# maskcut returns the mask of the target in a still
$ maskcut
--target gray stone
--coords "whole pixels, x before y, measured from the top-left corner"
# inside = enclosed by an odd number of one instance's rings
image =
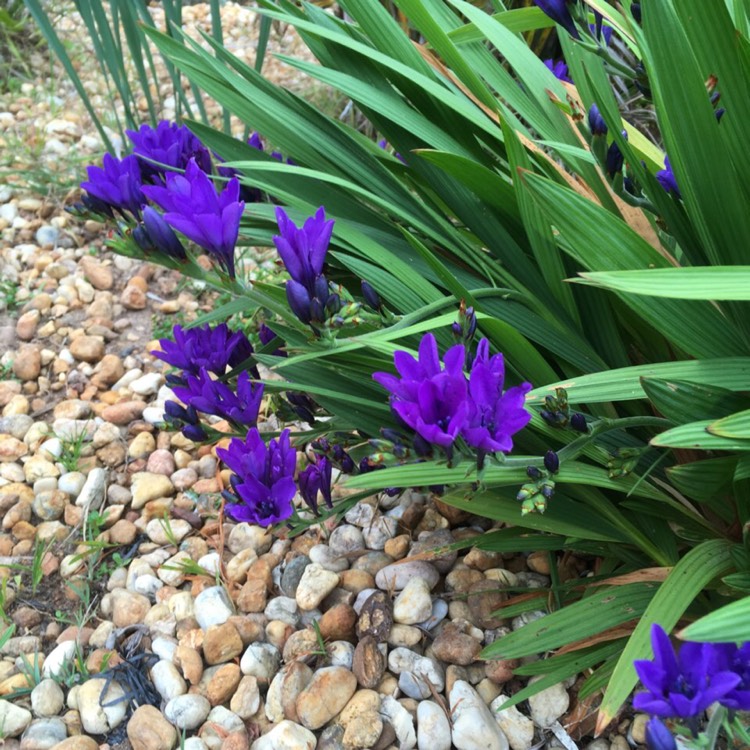
[[[382,590],[403,590],[411,579],[417,577],[425,579],[431,590],[439,582],[440,576],[436,568],[428,563],[421,561],[413,561],[409,562],[390,564],[379,570],[375,577],[376,586]]]
[[[310,558],[306,555],[302,555],[292,559],[285,567],[281,577],[280,588],[283,593],[288,597],[294,597],[301,578],[305,569],[311,562]]]
[[[219,625],[224,623],[235,613],[229,597],[225,589],[220,586],[215,586],[204,589],[195,599],[195,616],[200,626],[204,631],[213,625]]]

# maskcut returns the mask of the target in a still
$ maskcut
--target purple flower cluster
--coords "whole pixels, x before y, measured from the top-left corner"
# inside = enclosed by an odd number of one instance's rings
[[[654,659],[636,661],[634,665],[640,679],[647,691],[636,694],[633,701],[634,708],[658,717],[688,719],[699,716],[716,701],[732,710],[750,710],[750,642],[743,645],[685,642],[676,655],[666,632],[658,625],[653,625],[651,635]]]
[[[394,363],[400,377],[386,372],[374,373],[373,378],[391,394],[391,406],[398,418],[428,443],[442,447],[450,454],[455,440],[460,436],[481,454],[499,451],[509,452],[513,446],[512,436],[530,422],[531,416],[524,408],[525,394],[532,388],[528,382],[504,391],[504,362],[502,354],[489,355],[489,343],[485,338],[479,342],[468,380],[463,371],[466,355],[465,345],[461,344],[448,348],[441,365],[436,339],[432,334],[426,334],[420,343],[417,359],[402,350],[394,353]]]
[[[217,455],[233,473],[230,481],[232,490],[224,493],[227,502],[225,509],[234,520],[268,526],[287,519],[292,515],[296,486],[294,480],[297,458],[295,449],[290,443],[289,430],[284,430],[279,437],[266,444],[256,428],[249,431],[245,440],[233,438],[228,447],[216,449]]]
[[[217,193],[212,181],[195,160],[190,159],[184,175],[172,172],[166,174],[166,186],[143,186],[143,193],[165,210],[164,220],[173,227],[207,251],[224,269],[231,279],[235,276],[234,252],[239,232],[239,225],[245,203],[239,200],[239,182],[235,177],[227,183],[221,193]]]
[[[140,218],[141,208],[146,203],[146,199],[141,189],[142,185],[140,169],[137,158],[131,155],[120,160],[109,154],[105,154],[103,161],[103,167],[91,166],[87,168],[88,180],[81,183],[81,188],[97,201],[110,212],[114,209],[131,213],[136,219]]]
[[[244,332],[231,330],[224,322],[213,328],[208,325],[186,329],[179,325],[174,326],[171,339],[160,339],[161,350],[152,351],[153,356],[186,373],[197,375],[203,369],[218,376],[226,375],[227,367],[235,368],[248,360],[254,353],[253,347]],[[253,368],[251,371],[256,379],[258,371]]]
[[[218,416],[238,425],[252,426],[256,425],[264,390],[263,384],[253,383],[248,372],[244,370],[238,377],[236,386],[234,390],[225,383],[212,377],[204,367],[196,375],[188,374],[185,378],[186,386],[175,386],[173,390],[176,396],[186,405],[205,414]]]
[[[234,176],[218,194],[210,176],[213,168],[210,152],[187,127],[163,121],[155,128],[143,124],[138,131],[126,131],[133,144],[133,154],[120,160],[109,154],[104,156],[103,167],[89,166],[87,180],[80,185],[87,193],[82,200],[84,207],[97,213],[111,216],[117,210],[126,218],[129,213],[139,223],[133,230],[133,239],[144,252],[159,252],[179,260],[186,260],[187,254],[174,229],[201,247],[234,279],[235,273],[234,255],[244,203],[240,198],[240,183]],[[163,215],[147,204],[149,200],[165,211]]]
[[[319,208],[315,215],[307,219],[302,227],[298,227],[289,217],[283,209],[279,207],[275,211],[280,234],[273,237],[278,253],[291,278],[286,284],[286,293],[289,306],[297,317],[304,323],[322,323],[328,316],[336,313],[340,309],[341,303],[338,295],[330,292],[328,281],[323,273],[326,255],[332,234],[334,222],[325,218],[325,211],[323,207]]]
[[[133,153],[138,159],[143,183],[163,184],[165,174],[172,170],[184,170],[193,158],[204,173],[211,174],[212,164],[209,151],[187,127],[161,120],[155,129],[147,124],[142,125],[138,131],[126,130],[127,135],[133,144]]]
[[[175,394],[185,406],[168,401],[164,409],[171,420],[183,424],[183,433],[191,439],[202,440],[207,438],[196,413],[219,416],[237,425],[252,426],[256,425],[264,390],[262,384],[253,383],[251,379],[259,379],[257,368],[251,367],[239,374],[235,390],[217,378],[226,374],[227,368],[235,368],[248,360],[253,354],[252,346],[243,331],[233,332],[223,323],[214,328],[206,326],[185,330],[179,325],[173,328],[173,339],[160,339],[161,350],[151,352],[154,356],[181,370],[181,374],[168,376],[168,382],[172,385]]]

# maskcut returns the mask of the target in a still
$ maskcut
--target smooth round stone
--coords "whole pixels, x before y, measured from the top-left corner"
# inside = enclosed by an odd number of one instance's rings
[[[102,695],[106,682],[103,678],[95,678],[89,680],[79,687],[77,694],[77,704],[82,726],[86,733],[96,735],[104,735],[116,727],[124,720],[127,710],[127,701],[118,699],[124,697],[125,693],[122,687],[115,681],[110,682],[109,688]]]
[[[315,735],[309,730],[292,721],[284,720],[275,725],[271,731],[256,740],[251,746],[251,750],[315,750],[317,742]]]
[[[327,647],[328,658],[331,666],[339,666],[351,670],[353,662],[354,653],[355,649],[354,645],[346,641],[332,641]]]
[[[67,727],[63,720],[59,718],[45,718],[32,721],[24,733],[21,740],[21,746],[22,750],[48,750],[60,742],[66,739],[67,735]]]
[[[50,678],[47,678],[40,681],[33,689],[30,696],[32,710],[35,715],[39,717],[49,717],[58,715],[64,706],[64,694],[57,682]]]
[[[359,550],[364,549],[364,539],[362,531],[355,526],[345,525],[336,527],[327,542],[332,554],[340,557]]]
[[[300,580],[295,597],[300,610],[314,610],[339,583],[339,577],[337,573],[325,569],[319,564],[311,563],[305,570]]]
[[[433,701],[429,700],[422,700],[417,707],[417,750],[451,750],[451,733],[450,724],[446,715],[442,708]]]
[[[412,578],[424,578],[431,591],[437,584],[441,576],[435,567],[423,561],[413,561],[388,565],[378,571],[375,577],[376,585],[382,590],[403,590]]]
[[[205,631],[212,625],[218,625],[224,623],[235,613],[226,590],[220,586],[205,588],[195,599],[195,616],[201,628]]]
[[[443,620],[448,614],[448,605],[443,599],[437,599],[432,602],[432,607],[430,617],[423,622],[419,623],[419,627],[427,630],[431,630]]]
[[[529,698],[529,703],[531,718],[536,725],[543,727],[549,727],[568,710],[570,699],[567,691],[562,683],[557,683]]]
[[[0,418],[0,433],[9,434],[18,440],[23,440],[33,423],[33,418],[25,414],[16,414]]]
[[[210,703],[204,696],[193,694],[176,696],[165,705],[164,712],[167,720],[180,730],[193,730],[200,726],[207,718],[211,709]]]
[[[151,668],[151,678],[157,690],[162,697],[164,701],[168,701],[187,692],[187,685],[174,664],[170,661],[160,660]]]
[[[421,656],[406,648],[395,648],[390,653],[388,657],[389,670],[395,674],[410,672],[417,678],[426,678],[419,681],[430,693],[425,680],[429,680],[438,692],[442,692],[445,684],[445,677],[442,669],[436,661],[428,657]]]
[[[57,486],[60,490],[69,494],[74,497],[77,497],[81,491],[86,481],[86,477],[82,472],[76,471],[72,471],[61,475],[58,479]]]
[[[333,553],[329,546],[324,544],[319,544],[313,546],[309,551],[309,557],[311,561],[326,570],[338,573],[346,570],[349,566],[348,560]]]
[[[0,723],[5,737],[17,737],[28,727],[31,722],[32,718],[31,712],[8,701],[0,699]]]
[[[296,710],[302,724],[309,729],[314,730],[323,726],[344,708],[354,693],[357,687],[357,679],[351,671],[342,667],[325,667],[316,671],[311,682],[298,696],[296,702]],[[325,696],[324,701],[320,696]]]
[[[420,577],[415,577],[409,581],[394,601],[393,612],[393,618],[395,622],[408,625],[413,625],[423,621],[430,617],[432,612],[432,603],[429,582]]]

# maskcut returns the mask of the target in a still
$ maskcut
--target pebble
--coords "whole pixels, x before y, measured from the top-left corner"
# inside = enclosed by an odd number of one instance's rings
[[[392,726],[399,741],[399,750],[410,750],[417,746],[417,737],[414,725],[414,717],[397,700],[390,695],[385,695],[382,700],[380,710],[381,716]]]
[[[32,719],[32,715],[30,711],[5,700],[0,699],[0,726],[2,729],[4,737],[17,737],[28,727]]]
[[[382,590],[394,590],[402,591],[412,578],[421,578],[426,582],[430,590],[436,586],[440,578],[439,574],[436,568],[430,564],[422,561],[412,561],[387,565],[379,570],[375,576],[375,581],[378,588]]]
[[[50,678],[44,678],[34,688],[31,693],[30,698],[32,710],[35,716],[40,717],[49,717],[58,715],[63,708],[64,700],[64,694],[57,682]]]
[[[117,726],[124,720],[128,706],[127,701],[117,699],[125,695],[123,688],[114,680],[110,682],[109,687],[105,693],[102,692],[107,682],[102,678],[94,678],[86,681],[77,689],[77,705],[83,729],[89,734],[100,735],[106,734]],[[110,704],[104,706],[100,704]]]
[[[335,589],[339,582],[339,574],[326,570],[317,563],[311,563],[304,571],[297,588],[295,598],[300,609],[307,610],[313,610]]]
[[[20,750],[48,750],[67,738],[67,728],[65,722],[59,718],[45,718],[43,719],[37,719],[32,722],[23,734],[21,741]]]
[[[97,507],[102,500],[105,492],[107,477],[107,471],[103,468],[97,467],[91,469],[86,477],[85,481],[77,495],[75,503],[77,507],[81,507],[85,509],[93,506]],[[58,480],[58,487],[60,486]]]
[[[415,577],[408,581],[406,585],[396,598],[393,607],[393,618],[396,623],[411,625],[419,623],[429,618],[432,613],[432,602],[430,593],[431,587],[426,579],[419,577]]]
[[[422,700],[417,707],[417,750],[451,750],[451,731],[450,724],[444,710],[433,701],[429,700]]]
[[[141,705],[134,711],[127,725],[127,735],[133,750],[171,750],[177,742],[177,732],[170,722],[164,717],[159,709],[150,705]]]
[[[66,641],[61,643],[51,650],[45,659],[42,668],[42,674],[43,678],[53,678],[57,676],[65,670],[74,657],[76,652],[76,645],[74,641]]]
[[[328,722],[346,706],[357,688],[357,681],[352,672],[342,667],[335,666],[318,669],[313,675],[312,680],[306,688],[299,693],[296,702],[296,709],[300,722],[308,729],[318,729]]]
[[[92,363],[97,363],[103,356],[105,351],[103,338],[96,336],[82,335],[72,340],[69,347],[70,351],[76,360]]]
[[[240,663],[240,668],[243,674],[254,676],[260,682],[267,685],[272,680],[279,668],[281,659],[281,655],[276,647],[267,643],[254,643],[249,645],[242,657]]]
[[[164,714],[167,720],[179,730],[193,730],[200,726],[207,718],[212,708],[208,699],[201,695],[189,694],[175,697],[168,702],[164,708]]]
[[[195,599],[195,616],[200,627],[205,631],[213,625],[220,625],[224,623],[234,614],[234,610],[226,590],[220,586],[213,586],[203,590]]]
[[[230,701],[230,709],[241,718],[244,720],[251,718],[258,710],[260,706],[260,694],[257,679],[252,675],[245,675],[240,680],[239,684]]]
[[[494,714],[496,720],[506,737],[512,750],[530,750],[533,744],[534,734],[534,723],[514,706],[503,710],[499,708],[510,698],[502,694],[491,702],[490,708]]]
[[[164,660],[160,660],[151,668],[151,680],[164,701],[168,701],[175,697],[185,694],[187,690],[186,682],[180,674],[173,662]]]
[[[135,510],[141,509],[147,502],[154,500],[173,496],[175,493],[175,489],[169,477],[159,474],[148,472],[137,472],[133,474],[131,481],[132,507]]]
[[[252,743],[251,750],[315,750],[317,743],[315,735],[309,730],[292,721],[285,720],[280,722],[269,732]]]
[[[452,737],[454,746],[458,750],[509,750],[509,742],[487,706],[471,685],[463,680],[457,680],[454,684],[449,696],[452,724]]]
[[[530,710],[531,718],[536,725],[544,728],[549,727],[567,711],[569,707],[570,699],[567,691],[562,683],[558,683],[535,694],[528,699]],[[536,680],[531,679],[530,684]]]

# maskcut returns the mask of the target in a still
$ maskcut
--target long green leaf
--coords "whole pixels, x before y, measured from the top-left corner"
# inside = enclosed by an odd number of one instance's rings
[[[626,293],[678,299],[709,300],[727,300],[750,301],[750,266],[714,266],[710,267],[667,268],[613,272],[581,272],[582,283]]]
[[[740,643],[750,641],[750,595],[737,601],[726,605],[694,622],[678,634],[679,637],[686,640],[702,642]]]
[[[640,399],[645,397],[641,379],[647,377],[666,379],[677,379],[715,386],[738,392],[745,391],[750,380],[750,357],[735,357],[660,363],[623,368],[576,377],[532,390],[527,397],[527,402],[533,404],[542,403],[546,395],[554,395],[555,388],[566,388],[571,403],[597,403],[601,402]]]

